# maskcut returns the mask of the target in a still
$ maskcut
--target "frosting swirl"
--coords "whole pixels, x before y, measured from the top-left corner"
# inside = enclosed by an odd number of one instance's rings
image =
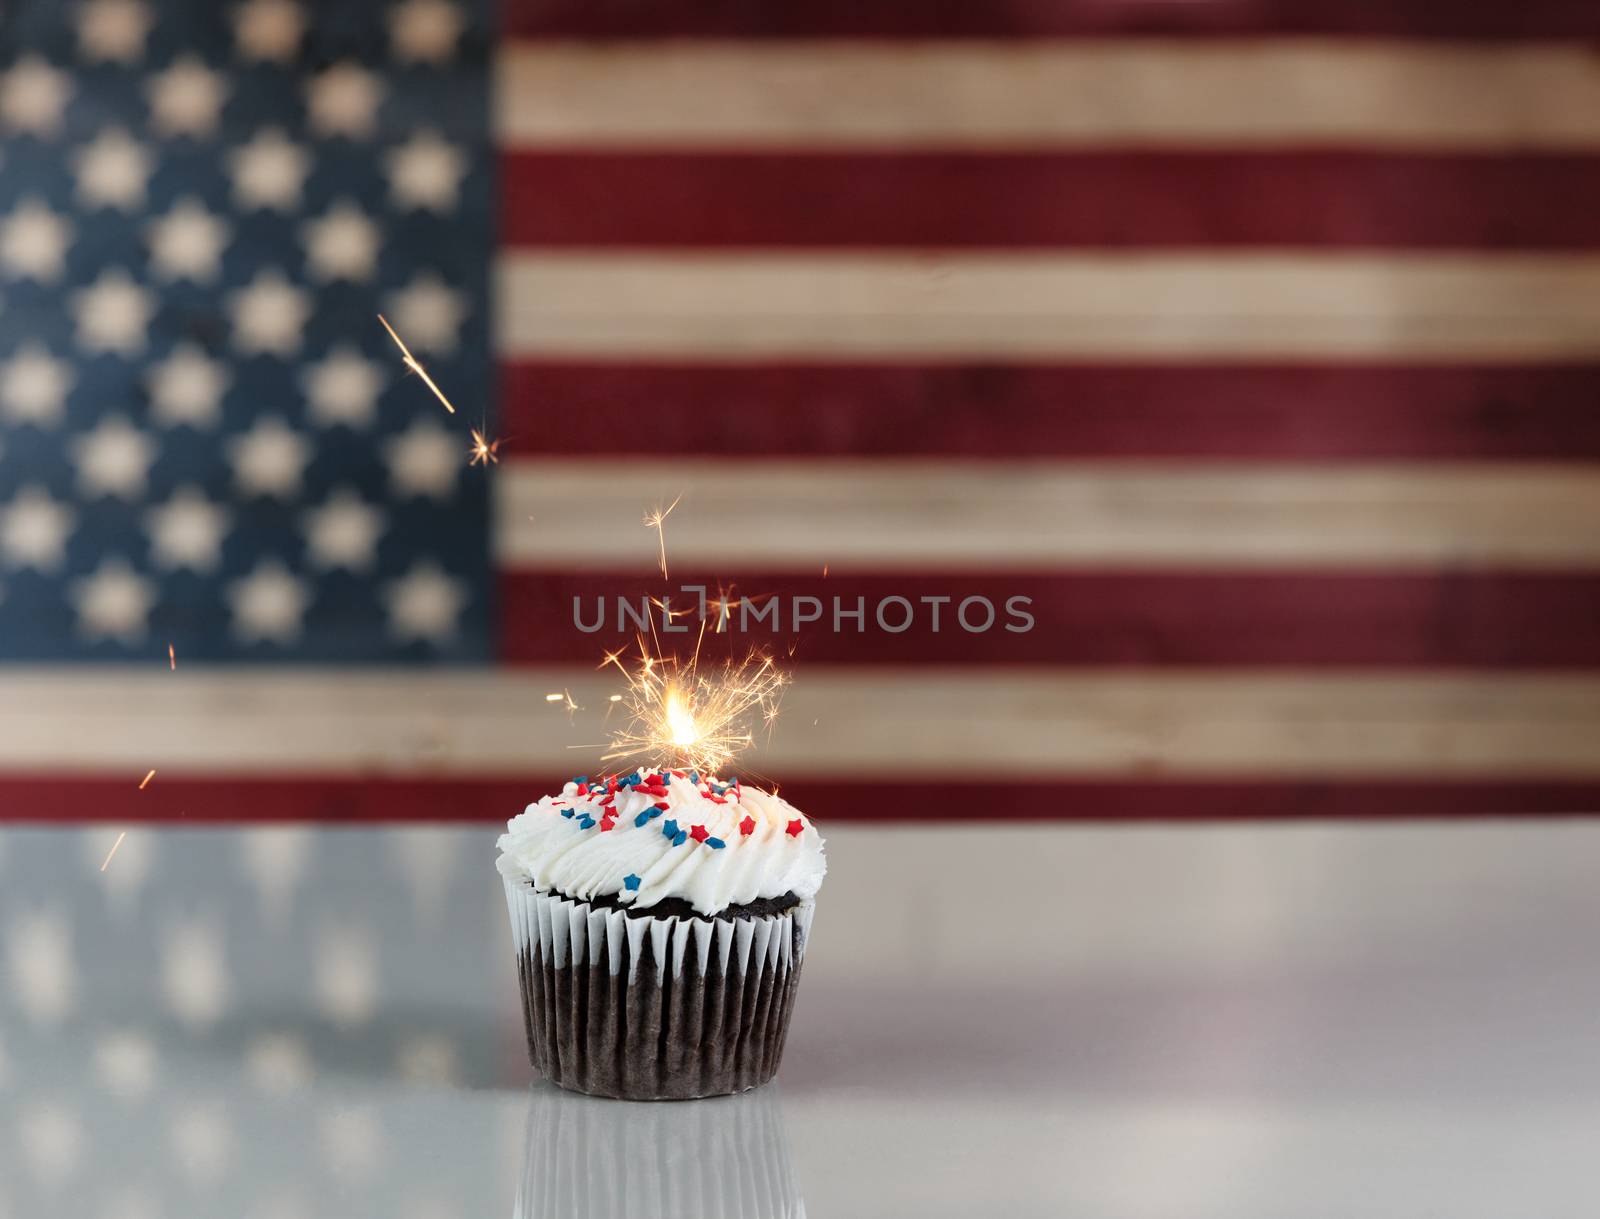
[[[509,822],[499,841],[498,870],[544,891],[554,890],[580,900],[613,895],[621,904],[647,907],[667,898],[683,898],[698,914],[713,915],[731,906],[793,893],[803,901],[815,896],[826,870],[823,840],[807,817],[773,793],[690,773],[644,770],[591,783],[584,779],[569,781],[558,796],[546,796]]]

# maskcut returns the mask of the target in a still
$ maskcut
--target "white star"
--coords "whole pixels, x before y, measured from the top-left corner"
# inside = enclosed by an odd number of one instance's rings
[[[195,199],[186,199],[179,202],[164,216],[152,222],[149,227],[152,262],[163,277],[170,279],[187,279],[197,282],[211,282],[220,272],[221,257],[229,239],[229,226],[220,217],[210,213]]]
[[[382,1128],[371,1107],[346,1104],[323,1114],[314,1141],[332,1175],[344,1182],[370,1181],[385,1157]],[[342,1017],[336,1010],[329,1013],[340,1024],[356,1023]],[[331,929],[329,935],[338,934],[338,929]],[[323,1003],[324,1011],[332,1005]]]
[[[0,366],[0,416],[14,423],[32,423],[42,428],[61,423],[64,400],[76,380],[71,364],[54,358],[42,344],[31,340],[21,344],[11,359]]]
[[[192,1028],[204,1027],[215,1023],[229,1006],[230,981],[220,935],[210,923],[197,919],[178,924],[167,932],[162,953],[163,990],[169,1007],[181,1021]]]
[[[453,492],[462,457],[461,445],[435,423],[418,421],[385,445],[385,454],[396,494],[404,496],[429,496],[436,499],[446,498]]]
[[[152,366],[147,377],[153,406],[152,416],[159,421],[171,425],[188,424],[198,428],[214,427],[220,419],[220,401],[231,380],[225,365],[208,358],[201,349],[191,344],[184,344],[177,347],[167,359]]]
[[[385,310],[397,330],[413,348],[446,354],[457,348],[459,327],[468,311],[461,295],[453,290],[435,273],[428,272],[414,276],[404,288],[389,295]]]
[[[154,23],[154,19],[145,5],[136,0],[87,0],[80,10],[78,25],[79,42],[85,57],[91,61],[100,62],[108,61],[131,62],[138,60],[143,53],[147,36]]]
[[[123,269],[117,268],[103,271],[92,286],[72,295],[77,319],[78,341],[88,351],[109,351],[127,355],[137,354],[144,349],[149,321],[155,310],[155,301],[150,293],[135,283]]]
[[[195,488],[181,488],[165,504],[151,509],[145,517],[150,534],[154,561],[160,566],[169,569],[184,568],[204,574],[214,570],[220,561],[222,543],[228,527],[229,515],[221,506],[209,500]]]
[[[94,1051],[100,1084],[110,1093],[124,1099],[138,1099],[147,1094],[155,1079],[157,1056],[153,1044],[143,1035],[130,1031],[121,1031],[101,1036]]]
[[[392,199],[402,208],[430,210],[439,213],[448,212],[457,206],[460,184],[467,171],[467,159],[461,151],[430,130],[420,130],[384,155]]]
[[[72,442],[73,459],[78,468],[78,484],[86,496],[113,496],[132,500],[144,490],[149,467],[156,457],[156,445],[146,434],[136,429],[122,416],[108,414],[95,427]]]
[[[365,928],[346,919],[336,923],[330,921],[313,930],[314,953],[312,986],[320,1010],[338,1025],[348,1028],[370,1021],[376,1012],[379,988],[379,959],[372,937]]]
[[[357,282],[371,279],[375,271],[381,240],[377,225],[364,213],[347,201],[342,201],[323,216],[302,226],[308,262],[313,275],[322,280],[344,279]]]
[[[278,562],[274,560],[260,563],[250,575],[230,585],[228,595],[232,609],[234,634],[245,642],[268,641],[291,645],[301,634],[303,616],[311,598],[305,582],[292,575]]]
[[[353,572],[369,570],[376,560],[377,543],[384,530],[384,515],[350,490],[340,490],[320,507],[306,514],[306,540],[312,564],[320,568],[344,568]]]
[[[402,61],[442,62],[450,57],[453,52],[463,24],[461,14],[455,6],[443,0],[404,0],[390,15],[390,32],[395,55]]]
[[[384,594],[389,609],[391,634],[401,641],[415,640],[445,641],[455,634],[457,618],[467,598],[458,581],[451,579],[433,562],[422,562],[413,565],[406,575],[386,586]]]
[[[300,435],[286,426],[280,418],[266,417],[257,420],[249,432],[230,443],[229,453],[238,486],[242,494],[288,499],[298,492],[303,471],[311,456],[310,447]]]
[[[227,1111],[217,1102],[186,1105],[171,1122],[170,1131],[172,1159],[192,1182],[210,1185],[223,1176],[233,1159],[235,1142],[232,1124]]]
[[[302,1090],[314,1080],[315,1070],[310,1050],[302,1037],[286,1033],[266,1033],[257,1037],[246,1050],[246,1059],[249,1074],[256,1086],[269,1093],[283,1094]]]
[[[28,567],[44,572],[58,570],[64,559],[66,544],[72,533],[75,522],[74,512],[65,504],[53,500],[42,487],[27,487],[16,493],[9,505],[0,510],[0,551],[13,566]]]
[[[73,1011],[76,985],[71,923],[59,914],[44,910],[31,911],[19,906],[8,921],[6,930],[9,988],[16,1005],[34,1022],[46,1025],[56,1024]]]
[[[73,240],[73,227],[65,216],[56,213],[37,199],[28,199],[19,203],[0,225],[0,262],[18,278],[28,278],[41,282],[53,282],[61,277],[66,253]]]
[[[409,1037],[402,1043],[396,1054],[396,1064],[400,1077],[415,1083],[430,1084],[437,1087],[448,1087],[456,1082],[458,1075],[457,1050],[451,1039],[439,1034],[417,1034]]]
[[[300,348],[304,324],[311,313],[311,302],[307,293],[291,284],[278,270],[266,270],[258,273],[247,287],[230,295],[229,306],[233,318],[235,346],[245,353],[264,353],[287,357],[295,354]]]
[[[74,583],[71,596],[77,610],[79,631],[91,639],[113,638],[130,644],[140,641],[147,632],[147,619],[156,599],[153,583],[134,573],[125,561],[119,558],[106,558],[93,574]]]
[[[11,131],[43,137],[53,136],[61,130],[64,112],[73,92],[71,78],[35,55],[29,55],[16,63],[0,80],[0,118]]]
[[[78,198],[87,207],[113,207],[126,211],[142,206],[149,177],[154,170],[154,161],[148,149],[132,140],[125,132],[117,129],[104,129],[74,157]]]
[[[377,78],[354,63],[340,64],[314,77],[308,87],[308,117],[313,130],[324,136],[370,137],[375,132],[377,111],[382,99],[382,89]]]
[[[74,1111],[57,1101],[36,1101],[19,1110],[14,1120],[20,1144],[36,1177],[48,1186],[55,1187],[68,1179],[77,1168],[82,1154],[83,1136],[82,1123]]]
[[[353,428],[369,426],[375,415],[376,400],[384,385],[386,378],[379,365],[362,357],[353,347],[345,344],[335,348],[321,361],[307,367],[303,377],[312,418],[324,426],[347,425]]]
[[[186,56],[151,78],[148,88],[153,124],[158,131],[167,136],[207,136],[215,130],[227,93],[226,80],[193,56]]]
[[[236,203],[245,208],[266,208],[287,211],[299,206],[304,181],[311,169],[311,160],[306,151],[288,140],[280,130],[266,128],[230,154],[230,167]]]
[[[300,45],[305,25],[304,17],[298,5],[289,0],[247,0],[237,11],[235,17],[235,41],[240,54],[248,60],[286,62],[292,60]]]

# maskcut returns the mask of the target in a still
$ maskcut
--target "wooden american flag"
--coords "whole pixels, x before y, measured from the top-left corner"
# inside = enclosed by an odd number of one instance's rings
[[[159,673],[75,697],[53,678],[38,696],[70,707],[111,768],[169,767],[184,810],[246,816],[504,816],[581,763],[567,747],[595,734],[544,703],[550,690],[603,706],[597,639],[572,628],[571,602],[661,590],[640,508],[684,496],[666,528],[672,580],[791,597],[1031,596],[1031,633],[817,631],[803,636],[779,734],[754,762],[821,818],[1445,815],[1593,810],[1600,790],[1600,14],[1593,4],[1174,0],[1024,0],[988,5],[555,0],[507,7],[494,66],[501,236],[493,315],[505,460],[493,473],[500,667],[412,676],[259,674],[221,722],[199,713],[239,688],[205,676],[151,708]],[[143,811],[122,771],[92,780],[106,815]]]

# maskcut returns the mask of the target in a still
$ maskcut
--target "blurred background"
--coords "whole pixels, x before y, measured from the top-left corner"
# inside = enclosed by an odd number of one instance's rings
[[[503,818],[555,777],[589,769],[610,684],[594,668],[631,630],[580,631],[573,613],[691,586],[779,600],[784,621],[728,633],[720,653],[765,642],[796,668],[790,708],[757,764],[825,818],[966,818],[1001,785],[1010,817],[1270,817],[1572,812],[1596,805],[1600,581],[1596,124],[1600,90],[1587,15],[1563,3],[1518,8],[1098,0],[942,18],[910,4],[788,13],[773,5],[346,3],[10,3],[0,24],[0,289],[0,805],[13,818]],[[1032,630],[965,630],[954,610],[971,597],[1028,599]],[[381,311],[459,409],[453,414],[402,363]],[[883,629],[873,611],[892,596],[916,610],[907,630]],[[820,598],[822,620],[793,629],[793,598]],[[469,465],[474,428],[499,448]],[[643,518],[676,502],[658,534]]]
[[[611,1180],[614,1162],[530,1158],[551,1125],[655,1143],[671,1133],[528,1094],[492,853],[496,825],[597,758],[614,679],[596,666],[633,636],[594,608],[694,587],[777,602],[783,621],[707,638],[711,660],[769,646],[795,673],[775,734],[743,763],[819,820],[834,861],[780,1102],[704,1120],[703,1140],[769,1169],[762,1213],[925,1213],[1346,1214],[1364,1198],[1344,1163],[1386,1164],[1404,1214],[1451,1176],[1454,1214],[1497,1213],[1542,1180],[1543,1214],[1590,1213],[1573,1148],[1600,1092],[1590,1034],[1593,827],[1600,796],[1600,12],[1576,1],[1024,0],[977,6],[633,0],[9,0],[0,9],[0,1090],[15,1121],[0,1133],[0,1216],[71,1203],[86,1213],[536,1213],[525,1177]],[[1031,630],[967,629],[954,606],[1026,598]],[[383,313],[455,409],[404,366]],[[898,632],[874,615],[892,597],[916,610]]]

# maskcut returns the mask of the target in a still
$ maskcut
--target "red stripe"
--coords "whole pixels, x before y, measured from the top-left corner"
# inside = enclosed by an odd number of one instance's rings
[[[1251,818],[1383,818],[1588,813],[1600,808],[1600,782],[1523,780],[1474,783],[1428,779],[1377,781],[1318,779],[1290,782],[1243,778],[1213,781],[1069,781],[954,783],[820,780],[782,784],[782,794],[827,824],[845,822],[1180,820]],[[503,822],[553,786],[559,777],[547,774],[491,779],[399,779],[229,776],[225,778],[163,776],[142,794],[126,779],[7,775],[0,778],[0,823],[232,824],[254,822]]]
[[[719,647],[736,651],[757,643],[810,664],[986,665],[1572,668],[1600,666],[1600,576],[1501,573],[1385,574],[1355,572],[1307,574],[1208,571],[1204,574],[1141,573],[1043,574],[950,573],[902,575],[741,573],[731,597],[777,595],[785,629],[734,620]],[[718,586],[714,575],[675,571],[671,583],[622,574],[515,571],[500,576],[501,655],[513,664],[596,663],[603,651],[633,645],[635,626],[617,630],[619,596],[637,608],[646,595],[673,594],[672,607],[699,613],[695,595],[676,592],[682,585]],[[913,628],[897,634],[878,628],[874,615],[881,601],[895,595],[912,601]],[[955,608],[971,596],[987,597],[997,612],[994,627],[977,633],[961,629]],[[821,598],[827,617],[794,633],[791,614],[795,595]],[[1036,621],[1025,634],[1005,631],[1007,598],[1030,597],[1026,610]],[[852,618],[832,629],[834,597],[849,611],[863,599],[867,629],[858,631]],[[586,634],[574,624],[574,597],[584,623],[592,626],[606,606],[606,629]],[[883,611],[891,627],[904,621],[906,608],[890,603]],[[940,607],[940,631],[932,631],[933,606],[921,597],[952,598]],[[984,622],[982,605],[967,608],[971,626]],[[692,647],[694,631],[679,637]]]
[[[688,455],[1183,458],[1310,460],[1454,458],[1592,460],[1600,457],[1600,365],[1504,367],[1069,365],[705,365],[510,362],[502,366],[502,415],[509,456],[677,452]]]
[[[1515,4],[1476,0],[991,0],[985,3],[931,3],[927,0],[814,0],[801,4],[769,0],[502,0],[502,31],[511,37],[618,38],[667,36],[737,38],[1016,38],[1115,35],[1224,35],[1317,34],[1516,39],[1600,35],[1600,12],[1587,0],[1528,0]]]
[[[1600,246],[1600,159],[1571,156],[1441,156],[1287,152],[1247,153],[960,154],[670,153],[578,154],[516,151],[502,157],[502,237],[512,246],[713,247],[1234,247],[1243,246],[1546,249]]]

